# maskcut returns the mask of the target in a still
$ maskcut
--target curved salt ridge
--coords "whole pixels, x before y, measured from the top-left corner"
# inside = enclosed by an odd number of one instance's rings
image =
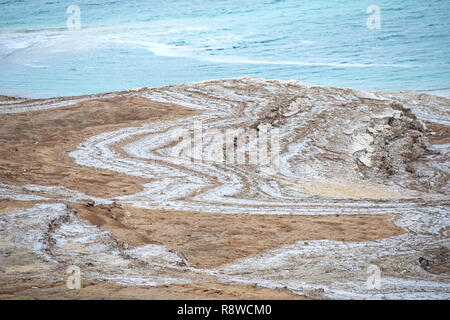
[[[56,98],[33,100],[25,100],[21,99],[18,101],[0,101],[0,114],[9,114],[22,113],[36,111],[53,109],[65,107],[74,105],[81,102],[88,101],[95,99],[102,98],[113,98],[121,96],[133,95],[133,90],[129,90],[132,92],[128,94],[124,93],[113,93],[94,95],[76,97],[64,98]]]
[[[4,102],[0,102],[0,114],[10,114],[28,112],[58,108],[68,106],[75,104],[79,102],[86,101],[90,100],[92,98],[79,98],[81,99],[68,100],[64,100],[56,102],[53,100],[31,101],[21,102],[10,101]]]
[[[118,197],[117,200],[140,207],[200,211],[212,213],[304,214],[365,213],[387,213],[390,209],[403,210],[407,204],[388,205],[389,209],[383,210],[384,204],[374,203],[367,209],[357,203],[344,202],[342,205],[316,202],[301,188],[309,181],[327,181],[323,174],[334,170],[341,176],[353,175],[356,165],[352,157],[335,169],[330,168],[329,164],[313,160],[325,153],[328,141],[313,130],[299,143],[290,136],[296,127],[308,127],[311,118],[319,117],[328,111],[330,103],[353,103],[365,99],[388,100],[380,94],[367,93],[350,89],[314,87],[295,81],[264,80],[245,78],[201,82],[141,91],[141,96],[156,101],[171,103],[205,111],[199,116],[107,132],[89,138],[70,154],[78,164],[106,169],[146,178],[159,179],[155,182],[144,185],[144,190],[136,194]],[[278,92],[299,94],[303,90],[305,98],[313,102],[307,117],[288,117],[279,135],[285,142],[288,148],[280,156],[280,172],[275,175],[267,175],[259,168],[255,170],[245,167],[224,165],[216,163],[193,163],[172,157],[170,144],[172,135],[180,128],[192,127],[196,121],[201,121],[204,130],[238,126],[245,127],[258,120],[263,109],[271,103],[271,98]],[[415,192],[382,186],[387,196],[394,191],[410,199],[418,197],[433,197]],[[387,106],[372,117],[387,118],[397,112]],[[236,88],[236,84],[253,86],[252,97],[244,89]],[[330,138],[339,127],[338,123],[326,129]],[[112,149],[114,145],[132,140],[124,145],[120,153]],[[354,140],[349,136],[344,142],[350,149],[354,148]],[[311,87],[323,91],[323,95],[312,96]],[[301,161],[302,166],[296,165],[295,156],[314,162]],[[251,195],[246,197],[245,192],[247,185],[252,187]],[[309,144],[313,139],[317,140],[315,144]]]
[[[258,285],[269,288],[286,288],[299,294],[310,294],[339,299],[361,298],[384,299],[450,299],[450,279],[445,275],[433,275],[421,269],[418,262],[421,253],[416,250],[436,249],[442,246],[449,246],[449,232],[450,218],[446,207],[437,208],[426,208],[405,213],[396,221],[397,225],[406,229],[408,233],[397,236],[370,242],[346,242],[326,240],[303,241],[245,259],[216,270],[216,275],[223,281]],[[366,269],[372,264],[381,268],[381,289],[371,289],[366,286],[369,275]]]
[[[112,200],[90,196],[78,191],[69,189],[62,186],[42,186],[33,184],[22,186],[16,186],[0,183],[0,199],[9,199],[23,201],[32,201],[51,200],[73,202],[82,202],[88,200],[93,200],[99,204],[111,204]]]
[[[116,241],[109,232],[82,222],[63,204],[57,203],[50,204],[37,204],[30,208],[15,211],[0,218],[0,233],[3,248],[8,243],[13,249],[22,248],[28,250],[37,255],[44,262],[63,266],[75,265],[80,267],[83,279],[102,279],[114,281],[119,284],[138,285],[157,285],[192,282],[191,275],[183,273],[179,265],[181,258],[175,253],[163,246],[157,245],[148,245],[135,248],[121,249]],[[136,260],[144,263],[144,267],[139,267],[135,265]],[[35,275],[40,278],[43,276],[47,279],[47,275]],[[55,224],[55,220],[60,222]],[[84,266],[92,265],[88,268]]]

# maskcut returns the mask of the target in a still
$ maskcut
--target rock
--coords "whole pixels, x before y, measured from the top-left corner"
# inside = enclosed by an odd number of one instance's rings
[[[450,249],[442,246],[438,248],[429,250],[423,252],[423,256],[419,257],[418,261],[421,268],[428,272],[435,274],[450,274]]]
[[[366,150],[366,149],[369,145],[373,143],[374,139],[372,135],[368,133],[360,133],[352,137],[354,142],[353,147],[353,153],[357,152],[358,151]]]
[[[189,266],[189,260],[185,254],[181,251],[177,251],[175,252],[177,256],[181,259],[178,263],[178,265],[183,266]]]
[[[95,206],[95,201],[91,199],[90,199],[86,201],[85,204],[86,207],[91,207]]]
[[[311,109],[312,105],[309,99],[305,98],[301,97],[303,98],[298,98],[289,104],[285,109],[283,113],[283,116],[288,117],[296,114],[300,112],[303,112],[308,111]]]
[[[367,154],[363,154],[365,155],[362,155],[358,158],[362,163],[368,167],[371,167],[372,166],[372,162],[368,155]]]
[[[72,207],[68,205],[66,205],[66,207],[69,213],[74,214],[76,215],[78,212],[78,210],[77,209]]]
[[[343,128],[343,133],[347,135],[349,135],[353,134],[354,130],[353,128],[345,128],[344,130]]]

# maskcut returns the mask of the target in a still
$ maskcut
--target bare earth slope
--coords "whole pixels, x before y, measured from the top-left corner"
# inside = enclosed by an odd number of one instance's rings
[[[245,77],[87,96],[33,100],[0,97],[0,298],[78,298],[209,299],[382,298],[450,299],[449,185],[450,100],[427,94],[367,92],[350,89],[313,86],[296,81],[265,80]],[[182,128],[190,135],[200,122],[205,134],[202,141],[205,154],[214,147],[213,139],[230,128],[279,130],[279,168],[245,162],[232,164],[227,150],[224,162],[203,161],[180,146],[183,142],[174,138]],[[77,292],[65,288],[66,268],[72,265],[80,266],[83,288]],[[367,286],[371,264],[381,269],[381,288]],[[252,139],[245,139],[244,148],[252,148]]]

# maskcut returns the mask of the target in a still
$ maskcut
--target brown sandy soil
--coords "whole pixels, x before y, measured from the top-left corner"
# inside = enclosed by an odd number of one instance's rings
[[[19,201],[7,199],[0,199],[0,216],[14,211],[19,209],[28,208],[34,205],[34,203],[32,202]]]
[[[105,230],[111,231],[116,239],[137,247],[148,243],[164,245],[173,250],[181,251],[188,259],[191,266],[198,268],[211,268],[232,262],[237,259],[275,248],[302,240],[312,240],[325,239],[343,241],[370,241],[402,234],[403,230],[392,223],[392,216],[386,215],[370,216],[366,215],[300,216],[272,215],[248,215],[232,214],[222,215],[193,212],[161,211],[153,211],[130,207],[126,210],[132,215],[126,216],[122,208],[114,208],[108,209],[97,206],[91,206],[87,207],[79,204],[69,204],[77,208],[79,217]]]
[[[138,97],[122,97],[111,99],[102,99],[83,102],[55,110],[47,110],[0,116],[2,124],[0,128],[0,182],[15,185],[31,184],[64,186],[93,196],[108,197],[135,193],[142,189],[141,184],[151,180],[108,171],[78,166],[68,155],[80,143],[90,136],[103,132],[131,126],[138,126],[142,123],[166,120],[195,114],[195,111],[168,104],[157,103]]]
[[[441,125],[436,123],[426,122],[427,127],[435,134],[428,134],[427,137],[432,144],[443,144],[450,143],[450,130],[447,126]]]
[[[201,282],[188,284],[153,286],[120,286],[108,283],[101,284],[95,283],[82,284],[81,290],[68,290],[65,283],[52,284],[47,282],[27,281],[16,281],[12,282],[0,281],[0,300],[27,300],[38,299],[42,300],[65,299],[75,300],[82,299],[99,300],[108,299],[127,300],[131,299],[136,300],[142,299],[147,300],[189,300],[204,299],[235,300],[239,299],[256,300],[276,299],[277,300],[301,300],[308,299],[307,297],[294,294],[284,290],[270,290],[248,285],[230,285],[219,283],[215,283]]]

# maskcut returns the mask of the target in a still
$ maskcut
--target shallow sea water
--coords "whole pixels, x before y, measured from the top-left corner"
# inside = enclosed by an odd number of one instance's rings
[[[93,1],[81,0],[73,3],[55,0],[13,1],[0,1],[0,94],[34,97],[65,96],[121,90],[144,86],[151,87],[188,82],[248,75],[253,77],[301,80],[313,84],[385,91],[423,91],[450,96],[450,2],[437,0],[377,1],[255,1],[205,1],[191,0],[113,1],[109,0]],[[78,21],[73,12],[66,12],[72,3],[80,9],[80,29],[68,28],[67,22]],[[368,28],[378,25],[366,21],[377,12],[368,10],[373,4],[379,8],[380,28]]]

